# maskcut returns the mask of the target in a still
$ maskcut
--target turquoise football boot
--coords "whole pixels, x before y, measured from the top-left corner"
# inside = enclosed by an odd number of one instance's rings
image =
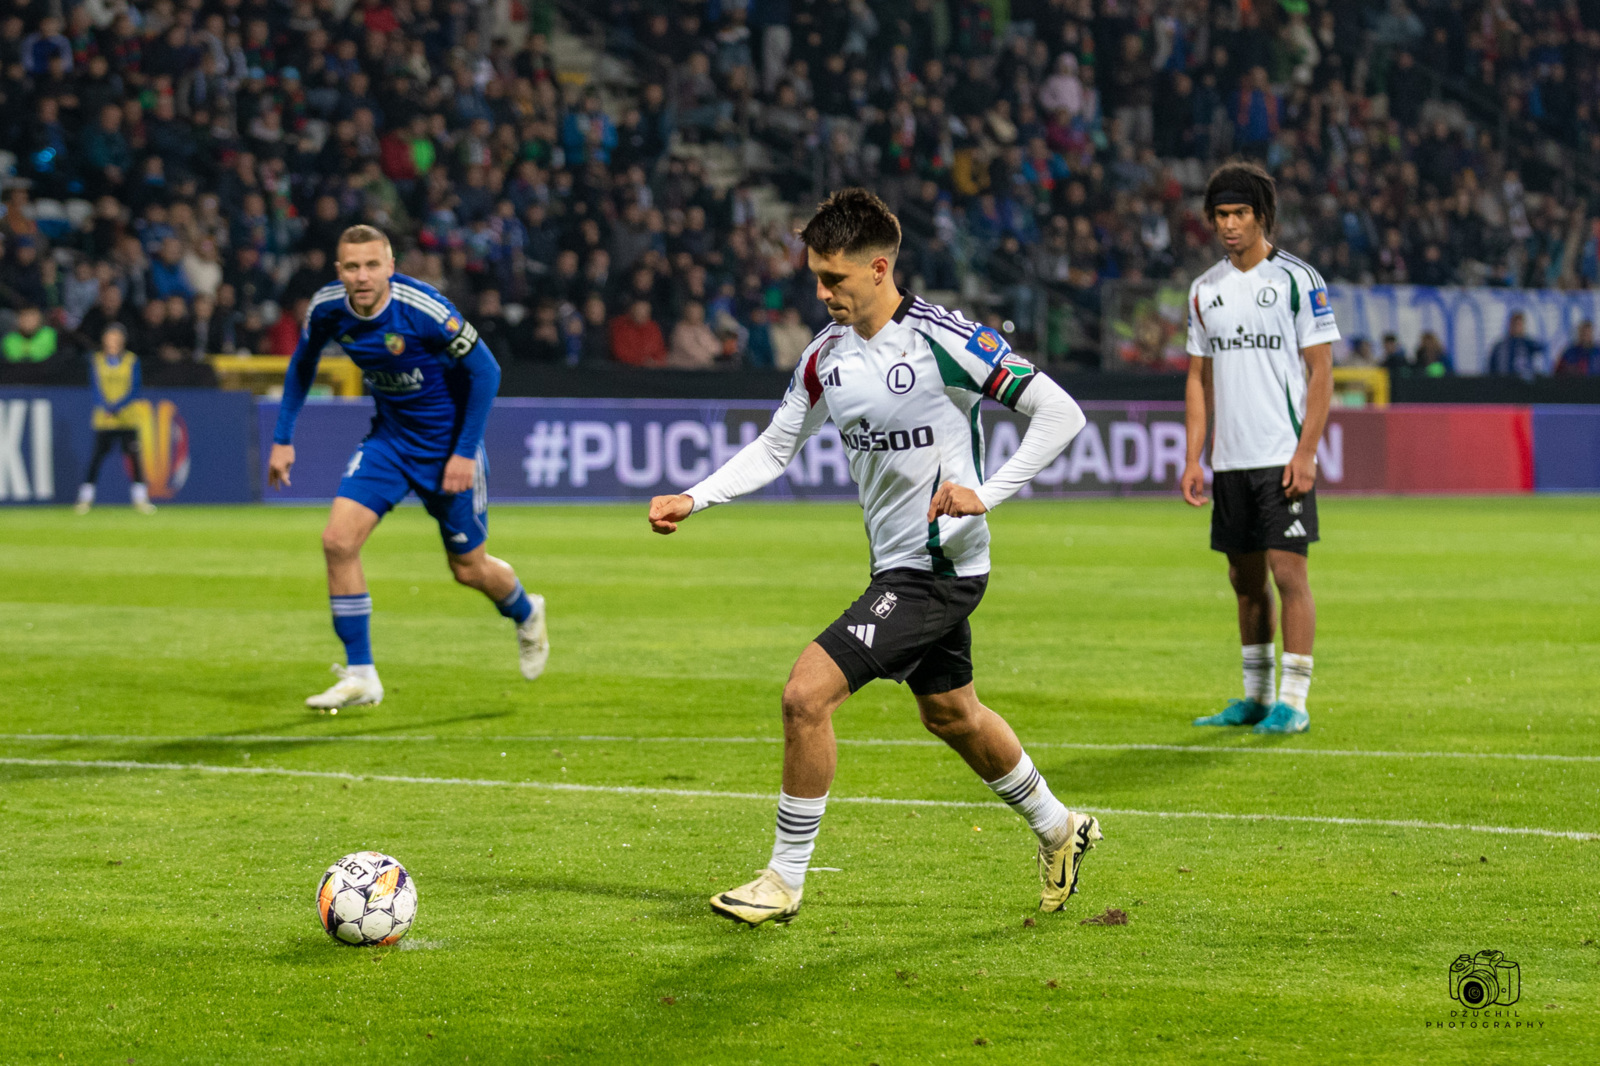
[[[1251,725],[1263,721],[1269,715],[1269,708],[1259,701],[1246,699],[1232,699],[1220,713],[1194,719],[1192,724],[1196,726],[1224,726]]]
[[[1274,704],[1266,718],[1254,727],[1252,733],[1265,734],[1294,734],[1306,732],[1309,728],[1309,716],[1306,711],[1300,710],[1280,701]]]

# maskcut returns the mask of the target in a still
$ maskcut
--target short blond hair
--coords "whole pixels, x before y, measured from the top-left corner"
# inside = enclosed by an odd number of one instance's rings
[[[380,242],[392,253],[392,248],[388,237],[379,228],[366,224],[359,224],[348,227],[340,236],[337,245],[356,244]]]

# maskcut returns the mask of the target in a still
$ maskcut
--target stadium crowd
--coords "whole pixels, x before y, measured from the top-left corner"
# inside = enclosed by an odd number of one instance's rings
[[[890,199],[905,225],[902,281],[974,308],[1048,359],[1099,361],[1098,316],[1106,283],[1186,278],[1218,258],[1195,195],[1210,163],[1232,154],[1262,159],[1281,184],[1278,240],[1337,281],[1551,287],[1600,285],[1600,224],[1550,159],[1600,157],[1600,0],[607,0],[572,10],[454,0],[21,0],[0,17],[0,147],[12,156],[0,228],[1,370],[77,378],[104,325],[120,320],[159,384],[205,383],[207,352],[289,353],[310,294],[328,281],[337,233],[363,220],[393,235],[401,271],[436,285],[469,315],[500,360],[676,366],[791,366],[824,316],[794,234],[763,204],[765,187],[803,210],[822,190],[864,183]],[[558,73],[550,44],[557,21],[604,42],[635,76],[628,88]],[[732,183],[711,181],[705,160],[718,151],[750,163]],[[1449,357],[1368,356],[1436,375]],[[1545,358],[1538,373],[1578,363]]]

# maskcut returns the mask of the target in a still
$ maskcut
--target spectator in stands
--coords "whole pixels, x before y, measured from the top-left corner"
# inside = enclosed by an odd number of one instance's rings
[[[786,307],[779,313],[778,322],[770,327],[775,369],[783,371],[792,371],[813,339],[813,333],[802,323],[799,310],[794,307]]]
[[[1600,345],[1596,344],[1594,323],[1588,319],[1580,322],[1575,339],[1561,354],[1554,371],[1555,376],[1600,376]]]
[[[1546,363],[1546,347],[1542,342],[1527,336],[1525,312],[1513,311],[1509,317],[1506,336],[1492,347],[1489,357],[1488,373],[1499,376],[1511,376],[1528,382],[1549,372]]]
[[[35,305],[28,305],[21,308],[17,315],[15,328],[0,338],[0,352],[8,364],[41,364],[55,356],[58,349],[58,338],[56,330],[45,322],[41,309]]]
[[[584,302],[581,314],[570,315],[573,327],[582,331],[576,359],[569,358],[569,363],[581,362],[586,365],[602,365],[611,359],[610,340],[607,325],[608,320],[606,301],[598,294],[592,294]]]
[[[682,369],[708,369],[714,365],[721,352],[721,345],[716,335],[706,321],[704,304],[697,300],[688,300],[683,307],[683,316],[673,328],[667,362],[669,366]]]
[[[559,363],[565,361],[565,345],[561,329],[558,304],[549,300],[541,300],[524,322],[524,329],[513,331],[515,340],[508,344],[507,356],[512,359],[549,364]],[[503,364],[507,357],[499,357]]]
[[[514,357],[513,330],[505,315],[500,290],[488,288],[479,293],[475,311],[471,320],[485,344],[498,361],[505,363]]]
[[[1423,333],[1419,341],[1413,372],[1416,376],[1436,378],[1455,375],[1453,359],[1436,333],[1429,331]]]
[[[1382,349],[1379,359],[1379,364],[1392,373],[1409,372],[1412,365],[1396,334],[1392,332],[1386,332],[1382,338]]]
[[[165,299],[170,296],[177,295],[188,299],[193,297],[195,291],[186,274],[183,261],[183,243],[175,236],[169,236],[162,241],[156,258],[151,262],[147,284],[147,291],[151,299]]]
[[[50,305],[51,301],[44,282],[43,269],[39,254],[38,239],[29,237],[15,241],[11,255],[0,263],[0,295],[13,307],[32,306],[42,308]]]
[[[611,356],[615,361],[627,365],[643,367],[667,366],[667,350],[660,326],[654,319],[650,300],[638,296],[631,301],[625,314],[615,316],[610,323]]]
[[[295,301],[281,311],[277,318],[267,330],[265,353],[276,355],[292,355],[296,347],[305,317],[309,309],[309,301],[302,298]]]
[[[764,308],[757,308],[750,313],[745,362],[751,369],[775,369],[775,354],[773,350],[770,327],[772,312]]]

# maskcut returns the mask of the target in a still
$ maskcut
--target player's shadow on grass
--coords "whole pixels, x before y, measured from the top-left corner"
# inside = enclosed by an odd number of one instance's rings
[[[1169,788],[1209,773],[1218,767],[1238,763],[1241,757],[1225,753],[1145,751],[1090,752],[1043,749],[1035,755],[1036,765],[1059,797],[1070,807],[1078,803],[1091,807],[1104,801],[1101,797],[1138,796],[1142,790],[1154,787]]]
[[[609,899],[672,907],[675,918],[680,908],[685,916],[705,907],[712,892],[683,889],[680,881],[663,881],[640,884],[612,883],[574,876],[563,876],[548,872],[531,874],[490,874],[450,877],[450,884],[456,888],[468,891],[474,898],[505,894],[522,895],[527,894],[570,893],[589,898],[605,897]]]

